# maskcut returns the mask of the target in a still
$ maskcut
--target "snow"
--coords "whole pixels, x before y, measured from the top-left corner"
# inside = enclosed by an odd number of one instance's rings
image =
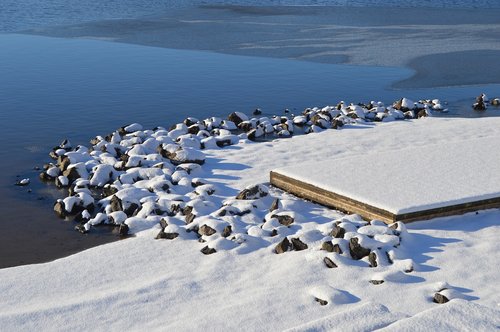
[[[500,147],[497,143],[500,139],[500,135],[471,139],[459,142],[451,141],[442,141],[422,147],[398,149],[390,152],[375,152],[348,158],[340,158],[333,154],[318,161],[276,169],[275,172],[376,207],[397,214],[408,213],[500,197]],[[349,169],[359,176],[334,176],[338,171]]]
[[[271,170],[289,165],[306,165],[305,160],[321,160],[335,154],[340,160],[369,154],[402,153],[406,150],[441,146],[441,142],[466,146],[468,142],[495,141],[500,135],[500,118],[474,119],[428,118],[406,122],[360,123],[346,125],[342,130],[327,129],[317,133],[256,143],[241,139],[238,145],[204,150],[205,163],[191,174],[165,164],[165,168],[132,169],[119,173],[119,179],[130,177],[130,183],[124,181],[115,195],[125,201],[139,201],[149,209],[156,198],[159,206],[171,208],[171,203],[190,204],[199,215],[212,211],[209,216],[200,216],[187,226],[180,215],[165,217],[168,224],[164,231],[180,233],[174,240],[154,240],[160,229],[160,216],[143,215],[126,218],[122,213],[109,213],[113,220],[126,223],[136,236],[94,248],[48,263],[0,269],[0,325],[3,330],[224,330],[324,330],[369,331],[381,328],[397,330],[451,330],[455,329],[486,330],[498,328],[499,307],[500,263],[498,238],[500,211],[491,210],[397,226],[392,231],[376,220],[368,225],[356,215],[348,216],[271,188],[263,198],[236,201],[235,196],[243,189],[256,184],[267,184]],[[179,181],[188,181],[188,186],[177,186],[173,193],[154,193],[132,185],[144,180],[156,183],[156,177],[172,176],[175,170]],[[349,254],[348,239],[356,236],[361,244],[379,253],[386,251],[393,264],[381,253],[378,267],[369,267],[368,259],[353,260]],[[274,246],[285,237],[302,239],[309,246],[306,250],[274,254]],[[200,243],[194,231],[186,231],[205,224],[218,232],[201,238],[206,243]],[[355,180],[366,177],[344,165],[336,176]],[[212,196],[208,195],[209,187],[198,187],[210,200],[205,202],[190,184],[202,182],[216,189]],[[454,298],[447,304],[434,304],[431,299],[438,290]],[[321,244],[329,240],[340,245],[342,254],[320,250]],[[103,167],[100,178],[77,181],[83,188],[91,182],[99,184],[111,175]],[[333,238],[328,234],[337,223],[346,229],[346,238]],[[296,220],[288,227],[281,225],[273,215],[290,215]],[[84,226],[92,232],[91,224],[106,222],[105,213],[100,213]],[[229,224],[233,225],[233,237],[223,238],[220,231]],[[495,180],[495,165],[486,164],[483,172]],[[323,262],[325,256],[338,264],[337,268],[326,268]],[[208,245],[218,252],[204,256],[199,250]],[[280,198],[277,211],[268,212],[274,197]],[[384,280],[383,284],[373,285],[370,280]],[[309,175],[318,173],[316,168],[308,168]],[[315,298],[327,301],[327,305],[320,305]],[[252,212],[239,216],[235,215],[248,209]],[[272,229],[277,229],[277,236],[270,236]]]

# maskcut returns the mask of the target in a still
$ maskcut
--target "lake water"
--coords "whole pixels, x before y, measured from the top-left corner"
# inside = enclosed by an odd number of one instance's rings
[[[173,9],[198,5],[246,5],[269,6],[362,6],[397,7],[466,8],[500,8],[500,1],[496,0],[209,0],[109,0],[105,1],[96,0],[3,0],[0,3],[0,31],[11,32],[27,29],[47,26],[71,24],[108,19],[130,18],[165,13]]]
[[[489,116],[492,112],[479,114],[470,111],[471,98],[482,92],[493,95],[499,90],[499,85],[411,90],[393,90],[388,87],[394,82],[411,76],[411,71],[401,68],[334,65],[277,59],[226,55],[206,52],[176,50],[81,39],[63,39],[0,33],[0,126],[3,142],[0,156],[0,267],[42,262],[65,256],[89,247],[117,239],[116,235],[106,229],[83,236],[73,230],[74,224],[56,218],[52,210],[54,201],[65,194],[37,180],[38,172],[32,168],[50,160],[47,152],[67,137],[75,144],[86,144],[93,136],[105,134],[127,123],[139,122],[147,127],[168,126],[187,117],[224,116],[234,111],[250,112],[257,107],[262,108],[265,114],[280,114],[286,108],[298,113],[305,107],[330,105],[342,100],[353,102],[376,100],[390,102],[403,96],[414,99],[439,98],[450,102],[450,116]],[[15,31],[27,28],[109,18],[134,17],[193,4],[188,1],[107,1],[69,1],[45,1],[38,7],[31,2],[3,0],[0,4],[0,31]],[[31,177],[30,187],[17,187],[13,185],[18,178]],[[259,4],[302,4],[297,1],[263,2]],[[474,1],[474,5],[493,6],[497,1]],[[462,6],[469,1],[448,1],[451,5]],[[378,1],[379,5],[391,5],[391,1]],[[359,0],[348,4],[364,4]],[[342,4],[342,0],[327,3]]]

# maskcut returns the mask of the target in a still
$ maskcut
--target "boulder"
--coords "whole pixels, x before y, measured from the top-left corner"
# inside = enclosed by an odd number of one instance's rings
[[[186,215],[185,219],[185,223],[188,224],[192,223],[196,217],[196,215],[192,213],[188,213],[190,214]]]
[[[343,238],[345,234],[345,229],[337,225],[332,229],[332,230],[329,235],[335,238]]]
[[[276,254],[281,254],[287,251],[290,247],[290,243],[287,237],[286,236],[283,240],[276,245],[275,250],[274,250]]]
[[[370,280],[369,282],[375,285],[379,285],[385,282],[383,281],[385,280]]]
[[[227,237],[232,233],[232,229],[230,225],[226,226],[225,226],[221,235],[221,236],[226,238]]]
[[[155,239],[166,239],[171,240],[176,238],[180,235],[179,234],[175,232],[169,233],[166,232],[162,229],[157,235]]]
[[[370,267],[377,267],[378,265],[377,261],[377,257],[376,253],[372,251],[368,256],[369,261],[370,265]]]
[[[307,244],[303,242],[298,238],[292,238],[291,240],[292,248],[293,250],[300,251],[304,250],[308,248]]]
[[[280,224],[281,224],[285,226],[289,226],[294,222],[294,218],[288,215],[279,215],[275,214],[270,217],[272,218],[276,218]]]
[[[217,252],[216,251],[216,250],[207,246],[205,246],[205,247],[201,249],[201,252],[205,255],[209,255]]]
[[[216,233],[216,230],[207,225],[203,225],[199,228],[198,233],[203,236],[210,236]]]
[[[240,112],[234,112],[230,114],[229,113],[228,120],[229,120],[233,122],[237,125],[239,125],[241,122],[249,120],[248,119],[248,117],[244,114]]]
[[[315,301],[317,302],[322,306],[327,305],[328,303],[328,301],[320,299],[321,298],[316,298],[315,296]]]
[[[356,260],[359,260],[369,255],[371,251],[368,249],[362,247],[359,243],[359,239],[355,237],[350,239],[349,244],[350,253],[352,258]]]
[[[272,203],[270,207],[269,212],[271,212],[278,209],[280,204],[280,200],[277,198],[275,198]]]
[[[441,293],[438,292],[434,294],[433,301],[434,303],[443,304],[449,302],[449,299]]]
[[[110,207],[112,212],[119,211],[123,211],[123,207],[122,202],[116,195],[113,195],[111,198],[110,203]]]
[[[330,258],[326,257],[324,257],[323,261],[325,265],[329,268],[336,268],[338,267]]]
[[[250,186],[241,191],[236,197],[236,199],[243,200],[249,200],[256,199],[267,196],[268,194],[268,189],[265,185],[257,184],[259,185]]]
[[[337,244],[334,245],[331,241],[327,241],[323,243],[321,249],[324,250],[328,252],[334,252],[340,254],[342,254],[342,251],[339,245]]]
[[[67,216],[67,212],[65,208],[64,202],[61,199],[54,204],[54,210],[57,215],[61,218],[65,218]]]
[[[128,235],[129,230],[129,226],[126,224],[120,224],[120,225],[118,230],[119,236],[124,236]]]

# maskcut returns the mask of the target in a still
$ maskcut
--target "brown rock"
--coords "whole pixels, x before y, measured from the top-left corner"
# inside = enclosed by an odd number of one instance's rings
[[[124,236],[128,235],[129,230],[129,226],[126,224],[120,224],[118,232],[120,236]]]
[[[369,282],[375,285],[379,285],[385,282],[383,281],[385,280],[370,280]]]
[[[271,212],[278,209],[279,207],[280,200],[277,198],[276,197],[273,201],[269,210],[269,212]]]
[[[334,268],[338,267],[330,258],[326,257],[324,257],[323,261],[328,268]]]
[[[292,248],[293,250],[300,251],[304,250],[308,248],[307,244],[303,242],[298,238],[292,238],[291,240]]]
[[[61,218],[65,218],[67,215],[67,211],[66,213],[64,202],[62,201],[57,201],[54,206],[54,210],[57,215]]]
[[[281,242],[276,245],[275,249],[275,253],[277,254],[281,254],[287,251],[290,247],[290,243],[288,239],[288,238],[285,237]]]
[[[368,249],[362,247],[359,243],[359,239],[354,237],[350,239],[349,244],[350,253],[352,258],[358,260],[363,258],[369,255],[371,251]]]
[[[443,304],[449,302],[449,299],[445,296],[438,292],[434,294],[433,301],[434,303]]]
[[[325,300],[319,299],[320,298],[315,298],[315,301],[319,303],[319,304],[323,306],[328,304],[329,303]]]
[[[216,233],[216,230],[207,225],[203,225],[199,228],[198,233],[201,235],[210,236]]]
[[[290,216],[286,215],[272,215],[271,218],[276,218],[280,224],[285,225],[283,226],[288,226],[292,224],[294,222],[294,218]]]
[[[189,224],[193,222],[196,217],[196,215],[195,215],[191,213],[187,215],[185,219],[186,224]]]
[[[378,265],[377,261],[377,257],[376,253],[372,251],[368,256],[369,261],[370,263],[370,267],[377,267]]]
[[[210,248],[207,246],[205,246],[205,247],[201,249],[201,252],[206,255],[210,255],[211,254],[216,253],[216,250],[212,248]]]
[[[111,198],[110,203],[110,207],[112,212],[119,211],[123,211],[123,207],[122,202],[116,195],[113,195]]]
[[[343,238],[345,234],[345,229],[337,225],[336,225],[330,233],[330,237],[331,236],[335,238]]]
[[[221,235],[221,236],[226,238],[227,237],[232,233],[232,229],[230,225],[229,225],[225,227],[224,227],[223,231]]]

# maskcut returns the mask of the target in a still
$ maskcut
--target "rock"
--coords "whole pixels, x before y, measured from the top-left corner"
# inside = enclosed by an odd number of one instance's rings
[[[344,122],[341,119],[337,118],[332,121],[332,128],[335,129],[339,129],[344,126]]]
[[[139,205],[135,203],[131,203],[124,211],[127,215],[128,217],[132,217],[133,216],[138,212],[139,206]]]
[[[268,188],[263,185],[259,184],[257,185],[251,186],[246,188],[239,193],[236,197],[236,199],[243,200],[248,200],[255,199],[267,196],[268,194]]]
[[[292,224],[294,222],[294,218],[290,216],[286,215],[272,215],[271,218],[276,218],[280,224],[285,225],[283,226],[288,226]]]
[[[160,226],[162,229],[163,231],[168,225],[167,221],[164,218],[163,217],[160,221]]]
[[[245,114],[238,112],[234,112],[230,114],[229,113],[228,120],[229,120],[233,122],[237,125],[239,125],[241,122],[249,120],[248,119],[248,118]]]
[[[201,252],[206,255],[210,255],[211,254],[216,253],[216,250],[212,248],[210,248],[207,246],[205,246],[205,247],[201,249]]]
[[[273,229],[270,234],[271,237],[277,236],[278,234],[277,230],[275,229]]]
[[[434,303],[443,304],[449,302],[449,299],[445,296],[438,292],[434,294],[433,301]]]
[[[54,209],[55,213],[61,218],[65,218],[67,215],[67,214],[64,203],[62,200],[55,202]]]
[[[221,236],[226,238],[227,237],[232,233],[232,229],[230,225],[229,225],[225,227],[224,227],[223,231],[221,235]]]
[[[356,260],[359,260],[369,255],[370,254],[370,250],[362,247],[359,243],[359,239],[355,237],[350,239],[349,244],[350,253],[352,258]]]
[[[490,104],[494,106],[500,106],[500,100],[499,98],[495,98],[491,100]]]
[[[65,155],[63,155],[58,157],[58,161],[57,163],[61,172],[64,172],[71,163],[70,158],[69,158]]]
[[[385,282],[383,281],[385,280],[370,280],[369,282],[375,285],[379,285]]]
[[[129,226],[126,224],[120,224],[118,232],[119,234],[119,236],[124,236],[128,235],[129,230]]]
[[[116,195],[113,195],[111,198],[110,203],[110,207],[112,212],[119,211],[123,211],[123,207],[122,202]]]
[[[338,267],[330,258],[326,257],[324,257],[323,261],[328,268],[336,268]]]
[[[189,224],[193,222],[196,217],[196,215],[195,215],[191,213],[187,215],[185,219],[186,224]]]
[[[321,249],[326,251],[329,252],[334,252],[340,254],[342,254],[342,251],[339,245],[338,244],[332,245],[334,244],[330,241],[327,241],[322,244],[322,248]]]
[[[179,234],[175,232],[169,233],[165,232],[162,228],[155,238],[156,239],[166,239],[171,240],[176,238],[180,235]]]
[[[86,225],[76,225],[74,229],[82,234],[84,234],[88,233],[88,231],[86,227],[84,226]]]
[[[370,267],[377,267],[378,265],[377,261],[377,257],[376,253],[372,251],[368,256],[369,261],[370,263]]]
[[[198,233],[201,235],[210,236],[216,233],[216,230],[207,225],[203,225],[199,228]]]
[[[184,163],[195,163],[201,165],[205,163],[205,157],[204,153],[198,150],[192,148],[186,147],[181,147],[173,144],[169,144],[165,147],[162,145],[158,146],[157,151],[161,156],[170,160],[174,165],[178,165]]]
[[[253,115],[258,115],[262,114],[262,111],[258,108],[257,108],[253,111]]]
[[[300,251],[304,250],[308,248],[307,244],[303,242],[298,238],[292,238],[291,240],[292,248],[293,250]]]
[[[80,176],[76,167],[73,167],[65,169],[62,174],[69,179],[70,182],[72,182],[80,178]]]
[[[28,178],[24,178],[26,179],[23,179],[16,181],[15,185],[18,186],[25,186],[29,185],[30,181],[30,179]]]
[[[319,304],[323,306],[328,304],[329,303],[325,300],[320,299],[315,297],[315,301],[319,303]]]
[[[285,237],[282,241],[277,244],[275,248],[275,253],[277,254],[281,254],[287,251],[290,247],[290,243],[287,237]]]
[[[278,209],[280,204],[280,200],[277,198],[276,197],[273,201],[269,210],[269,212],[271,212]]]
[[[337,225],[336,225],[330,233],[330,237],[331,236],[335,238],[343,238],[345,234],[345,229]]]

